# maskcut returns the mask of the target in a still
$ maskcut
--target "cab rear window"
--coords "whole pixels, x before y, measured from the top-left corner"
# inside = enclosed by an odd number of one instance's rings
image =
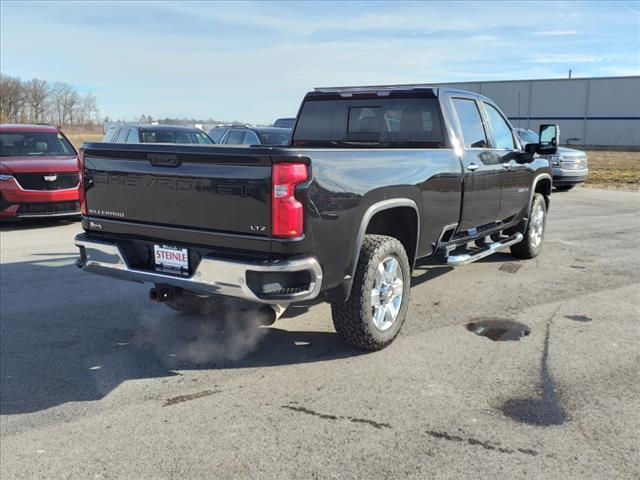
[[[440,107],[436,98],[376,98],[369,99],[351,99],[306,101],[302,108],[293,139],[293,145],[300,146],[335,147],[357,147],[438,148],[443,146],[444,136]]]
[[[213,141],[203,132],[191,131],[153,130],[143,130],[141,133],[142,143],[161,143],[184,144],[213,144]]]

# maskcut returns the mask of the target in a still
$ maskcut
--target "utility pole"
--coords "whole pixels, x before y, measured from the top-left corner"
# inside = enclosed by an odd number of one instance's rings
[[[571,79],[572,77],[572,71],[573,70],[569,69],[568,74],[568,78]]]

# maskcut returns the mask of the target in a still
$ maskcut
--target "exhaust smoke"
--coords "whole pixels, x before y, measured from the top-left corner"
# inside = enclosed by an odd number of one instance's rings
[[[163,362],[175,367],[177,362],[195,363],[199,365],[217,361],[237,361],[254,351],[269,331],[262,326],[272,324],[275,320],[275,313],[271,308],[231,299],[198,299],[197,304],[199,308],[186,309],[190,314],[173,312],[167,308],[164,312],[160,306],[147,309],[141,316],[141,329],[138,335],[138,342],[149,342],[154,346]]]

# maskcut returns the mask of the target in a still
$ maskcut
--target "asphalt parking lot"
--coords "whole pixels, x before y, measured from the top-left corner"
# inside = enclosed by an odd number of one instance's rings
[[[640,474],[640,299],[640,193],[583,189],[553,194],[545,246],[541,256],[532,261],[516,261],[504,252],[458,270],[428,263],[415,271],[409,316],[398,339],[384,351],[366,354],[344,346],[334,333],[328,305],[294,308],[272,327],[239,326],[221,331],[209,323],[186,318],[146,299],[149,287],[80,273],[73,264],[77,253],[71,241],[80,223],[40,221],[1,226],[0,475],[3,479],[32,478],[274,478],[594,478],[637,478]],[[512,325],[518,323],[506,336],[517,340],[497,341],[476,334],[484,324]]]

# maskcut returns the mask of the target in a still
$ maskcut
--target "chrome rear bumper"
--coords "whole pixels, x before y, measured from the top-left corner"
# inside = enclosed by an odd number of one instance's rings
[[[313,299],[319,295],[322,281],[322,270],[317,260],[313,257],[298,258],[286,261],[280,260],[257,262],[241,262],[203,256],[194,273],[187,277],[131,268],[127,263],[118,245],[112,242],[80,234],[75,239],[75,244],[82,250],[78,266],[83,271],[136,282],[167,285],[202,294],[229,296],[266,304],[281,304]],[[290,292],[263,293],[257,292],[248,285],[247,276],[248,272],[274,273],[309,272],[309,281],[303,289],[297,288]]]

